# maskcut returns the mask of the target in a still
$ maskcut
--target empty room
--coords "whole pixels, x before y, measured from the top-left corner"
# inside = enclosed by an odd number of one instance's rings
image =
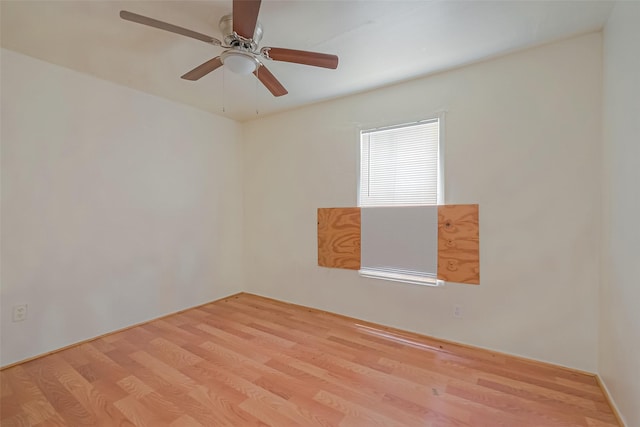
[[[550,1],[366,0],[38,1],[0,0],[1,191],[0,244],[0,425],[4,426],[431,426],[587,427],[640,426],[640,100],[640,1]]]

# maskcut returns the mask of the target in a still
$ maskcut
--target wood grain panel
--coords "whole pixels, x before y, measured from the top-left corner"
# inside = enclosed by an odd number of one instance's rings
[[[318,255],[318,265],[324,267],[350,269],[359,270],[361,263],[361,225],[360,208],[319,208],[317,213]]]
[[[480,284],[479,239],[479,208],[477,204],[472,205],[446,205],[438,206],[438,270],[437,275],[438,279],[451,282],[470,284]]]
[[[208,426],[324,426],[478,427],[483,426],[554,427],[614,427],[618,424],[594,376],[561,367],[440,340],[302,306],[298,306],[248,294],[241,294],[105,337],[0,371],[0,426],[14,426]]]

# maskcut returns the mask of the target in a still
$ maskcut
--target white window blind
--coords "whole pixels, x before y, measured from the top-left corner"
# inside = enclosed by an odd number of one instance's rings
[[[359,205],[363,207],[369,206],[428,205],[438,203],[438,178],[440,127],[440,120],[436,118],[418,123],[361,131],[361,167],[359,197]]]

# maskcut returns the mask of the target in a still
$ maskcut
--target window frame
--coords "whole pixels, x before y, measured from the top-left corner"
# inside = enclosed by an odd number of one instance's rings
[[[361,208],[380,207],[389,206],[391,205],[361,206],[361,200],[360,193],[362,188],[361,184],[362,176],[362,131],[366,132],[396,128],[414,125],[438,119],[438,132],[437,185],[436,204],[423,204],[417,206],[435,206],[445,204],[445,143],[446,131],[445,112],[441,111],[419,119],[410,121],[399,121],[380,123],[376,125],[365,126],[361,125],[357,129],[358,152],[357,161],[358,166],[357,183],[357,206]],[[358,273],[362,277],[390,281],[423,286],[436,287],[444,286],[445,282],[436,278],[430,278],[420,275],[405,274],[399,273],[378,271],[360,267]]]

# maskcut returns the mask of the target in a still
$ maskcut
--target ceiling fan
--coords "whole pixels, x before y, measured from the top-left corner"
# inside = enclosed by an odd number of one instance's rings
[[[128,11],[120,11],[120,17],[126,20],[168,31],[196,39],[215,46],[220,46],[226,50],[219,55],[181,76],[184,79],[194,81],[200,79],[223,65],[231,71],[240,74],[248,74],[253,73],[268,90],[276,97],[289,93],[263,63],[263,59],[301,64],[332,69],[337,69],[338,59],[336,55],[274,47],[258,47],[263,35],[262,25],[257,20],[262,0],[233,0],[232,14],[223,16],[218,23],[224,38],[223,42],[210,36]]]

